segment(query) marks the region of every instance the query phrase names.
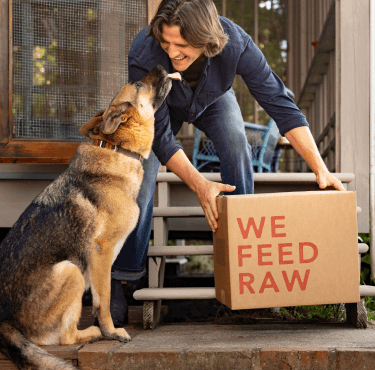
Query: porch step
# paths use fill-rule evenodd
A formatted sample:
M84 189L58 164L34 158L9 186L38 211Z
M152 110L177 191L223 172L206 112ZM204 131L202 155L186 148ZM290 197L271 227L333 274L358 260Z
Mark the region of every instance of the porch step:
M360 288L360 296L362 297L366 297L370 296L371 297L375 296L375 286L371 286L361 285Z
M148 255L149 257L154 256L178 256L201 255L213 255L213 245L197 245L199 246L193 245L195 246L152 246L149 248Z
M204 217L204 212L202 208L200 207L154 207L153 210L153 216L156 217L168 217L166 218L173 217ZM361 213L361 208L357 206L357 214Z
M55 180L61 173L67 169L68 165L60 165L56 164L52 165L32 164L23 165L18 163L16 164L8 164L0 163L0 179L9 180ZM254 173L254 182L273 183L312 183L316 184L316 176L312 173ZM159 172L157 175L157 182L184 183L178 176L171 172ZM349 183L354 180L355 175L351 173L332 173L343 183ZM222 182L220 173L202 173L203 176L210 181Z
M134 292L133 299L140 300L172 300L195 299L215 299L216 297L215 288L145 288ZM360 285L360 297L375 296L375 286L370 286Z
M309 183L316 184L316 176L312 173L254 173L254 182L265 183ZM173 173L169 172L159 172L157 175L157 182L184 183L178 176ZM333 175L339 179L343 183L349 183L355 179L355 175L351 173L333 173ZM222 182L220 173L201 173L207 180L218 182Z
M153 217L197 217L204 216L204 212L202 208L200 207L154 207L153 210Z
M130 343L125 344L114 341L100 341L86 344L79 352L80 370L130 369L135 370L150 370L161 369L165 370L242 369L333 369L337 370L360 369L375 369L374 350L371 345L375 339L375 330L360 330L339 324L332 325L268 324L229 325L211 324L161 325L153 331L138 331Z
M195 299L215 299L216 297L215 288L210 287L208 288L182 288L146 288L138 290L134 292L133 297L137 300L146 300L144 301L153 300L172 300Z
M148 255L149 257L162 256L178 256L201 255L213 255L213 245L196 245L192 246L152 246L149 248ZM369 249L368 245L364 243L358 243L358 253L362 254L366 253Z

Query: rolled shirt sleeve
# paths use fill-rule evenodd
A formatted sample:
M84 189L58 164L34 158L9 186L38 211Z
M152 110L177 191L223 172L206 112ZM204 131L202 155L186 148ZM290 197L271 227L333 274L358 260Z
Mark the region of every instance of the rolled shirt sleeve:
M277 125L281 135L282 135L294 128L302 126L309 126L305 117L296 105L292 98L288 96L284 84L281 80L272 70L268 64L265 57L259 48L258 48L250 37L239 59L237 66L237 74L241 75L245 82L250 92L269 116L273 118Z

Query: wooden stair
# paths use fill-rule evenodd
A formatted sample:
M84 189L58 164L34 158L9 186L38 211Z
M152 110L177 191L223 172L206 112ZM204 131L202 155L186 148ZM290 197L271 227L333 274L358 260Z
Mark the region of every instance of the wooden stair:
M168 246L168 233L172 230L176 232L181 231L191 235L191 239L195 239L195 232L203 230L210 231L202 210L194 193L174 174L166 171L162 166L157 178L157 184L155 196L154 219L154 245L150 246L148 254L149 260L149 287L134 292L135 299L144 301L143 322L145 328L156 328L160 319L161 300L180 299L215 299L215 288L163 288L165 264L166 256L213 255L213 245L189 246ZM319 190L315 175L311 173L254 173L255 193L269 193L299 191L314 191ZM363 301L358 304L346 305L348 312L348 317L352 318L353 324L363 326L365 311ZM354 179L354 175L346 173L333 174L341 180L345 187ZM375 287L361 287L360 293L362 297L375 295ZM204 173L204 177L212 181L221 182L220 173ZM359 255L367 252L368 246L362 243L358 245ZM356 212L362 211L358 207Z

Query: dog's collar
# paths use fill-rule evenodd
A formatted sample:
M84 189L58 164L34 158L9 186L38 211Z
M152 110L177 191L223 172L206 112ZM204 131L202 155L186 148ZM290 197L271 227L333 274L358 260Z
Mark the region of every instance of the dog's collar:
M106 141L97 139L95 140L94 141L94 145L103 148L110 149L136 159L140 161L142 164L143 160L143 157L138 153L133 152L129 150L122 148L121 146L113 145Z

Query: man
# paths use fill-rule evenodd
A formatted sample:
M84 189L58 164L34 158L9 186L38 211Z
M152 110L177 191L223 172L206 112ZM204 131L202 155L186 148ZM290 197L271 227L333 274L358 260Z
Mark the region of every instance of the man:
M173 87L166 100L155 114L155 136L153 148L154 154L144 163L145 175L138 201L141 212L137 227L129 237L113 266L111 311L115 324L124 314L124 300L119 280L135 280L144 275L151 228L154 188L160 162L177 175L196 193L212 231L216 231L218 215L215 198L221 191L236 194L252 194L254 190L251 150L245 135L243 118L232 87L235 74L241 75L250 91L258 102L275 121L281 134L285 135L295 149L306 161L314 173L320 188L331 186L339 190L345 190L341 182L328 171L320 155L310 132L306 119L288 95L282 82L271 70L261 52L249 36L240 27L223 17L218 17L216 8L212 0L163 0L150 26L141 31L134 40L129 55L129 80L139 80L150 70L160 63L170 73L177 71L182 74L182 81L173 81ZM223 184L208 181L193 167L175 137L184 122L189 122L204 132L213 142L221 162L221 173Z

